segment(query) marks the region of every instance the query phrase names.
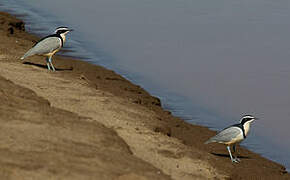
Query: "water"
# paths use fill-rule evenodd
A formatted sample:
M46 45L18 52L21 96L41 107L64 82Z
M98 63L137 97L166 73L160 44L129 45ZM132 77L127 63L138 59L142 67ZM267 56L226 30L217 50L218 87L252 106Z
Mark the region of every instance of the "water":
M27 29L31 32L42 35L52 32L56 26L66 25L75 29L68 39L66 55L80 57L87 61L105 66L116 71L136 83L140 84L152 94L161 98L165 108L172 110L175 115L182 117L188 122L207 126L217 130L238 121L242 114L249 113L261 118L253 125L250 137L242 144L250 149L285 165L289 171L290 134L288 130L290 123L290 86L289 82L290 74L290 38L289 34L290 26L290 9L289 2L285 0L270 1L266 0L246 0L242 1L234 0L209 1L199 0L194 1L184 0L146 0L142 1L124 0L120 1L116 0L61 0L40 1L36 0L2 0L2 9L12 13L17 14L27 22Z

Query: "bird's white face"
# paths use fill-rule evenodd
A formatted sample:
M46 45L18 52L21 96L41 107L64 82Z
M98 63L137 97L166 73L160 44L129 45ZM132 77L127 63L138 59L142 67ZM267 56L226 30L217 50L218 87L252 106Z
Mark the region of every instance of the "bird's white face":
M66 35L66 34L70 32L71 31L65 31L67 32L60 33L65 35Z

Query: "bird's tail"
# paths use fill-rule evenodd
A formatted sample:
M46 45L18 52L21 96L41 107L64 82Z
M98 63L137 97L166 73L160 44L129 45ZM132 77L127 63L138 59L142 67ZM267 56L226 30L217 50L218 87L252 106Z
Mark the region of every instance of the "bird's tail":
M25 59L27 57L31 56L35 54L33 51L33 49L30 49L29 51L24 54L21 58L21 60Z
M212 138L208 139L205 143L204 141L204 144L209 144L210 143L217 142L213 139Z

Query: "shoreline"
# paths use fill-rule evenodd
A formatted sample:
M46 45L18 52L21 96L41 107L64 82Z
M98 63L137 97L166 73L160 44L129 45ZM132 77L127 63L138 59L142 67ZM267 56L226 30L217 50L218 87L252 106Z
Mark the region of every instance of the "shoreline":
M129 122L136 126L135 131L136 138L142 139L148 133L155 138L166 139L166 142L174 142L175 147L167 147L167 144L162 144L165 148L156 151L151 153L159 157L150 159L149 155L138 148L139 144L129 137L132 133L130 128L126 128L128 122L111 125L115 122L110 121L102 123L102 121L97 122L111 129L116 132L125 143L135 156L156 168L160 169L164 174L164 178L169 175L172 179L176 179L188 169L180 165L188 166L195 161L202 167L195 167L201 171L196 174L183 175L186 177L197 177L201 179L212 178L222 179L226 177L230 179L289 179L290 177L283 166L262 157L258 154L249 151L241 147L239 149L242 161L239 165L233 165L230 161L226 149L223 145L204 145L203 142L209 137L216 133L205 127L189 124L178 118L172 116L170 112L164 110L159 99L152 96L141 87L133 84L119 75L102 67L78 60L56 56L53 63L58 71L56 74L46 72L46 67L42 57L34 57L26 60L23 65L19 58L25 51L29 49L38 38L23 31L24 24L19 20L4 13L0 13L2 22L1 35L8 45L0 49L3 54L10 54L13 50L14 56L0 59L2 67L6 67L5 70L0 71L0 75L13 82L13 83L32 90L38 95L45 99L54 107L75 113L81 116L87 116L78 110L81 100L81 95L74 100L76 105L68 106L59 102L54 103L58 94L57 89L53 90L55 95L45 95L48 93L39 84L32 82L30 84L18 74L9 72L9 68L18 68L19 72L23 66L28 72L29 68L34 73L45 74L46 78L66 79L66 81L79 82L84 89L94 90L99 94L103 95L102 100L106 109L108 105L112 106L111 99L113 99L124 107L118 106L117 111L122 114L120 110L126 107L134 109L134 111L121 117L134 116L141 118L143 117L133 113L137 110L145 117L151 116L145 120L139 119ZM171 160L178 164L174 167L170 166ZM113 118L119 117L117 112ZM168 163L163 163L157 161L168 161ZM92 112L88 111L87 114L91 114L95 116ZM205 172L203 167L209 168ZM105 117L112 118L109 114ZM117 119L122 122L122 117ZM186 150L180 150L181 147Z

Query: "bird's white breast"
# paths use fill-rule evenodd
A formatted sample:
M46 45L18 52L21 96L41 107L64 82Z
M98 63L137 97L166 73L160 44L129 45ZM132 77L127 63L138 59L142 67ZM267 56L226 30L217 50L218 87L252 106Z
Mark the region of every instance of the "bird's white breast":
M62 36L63 42L64 44L66 40L66 38L65 34L60 34L61 38Z
M252 121L248 121L243 125L244 127L245 135L247 136L250 130L250 125Z

